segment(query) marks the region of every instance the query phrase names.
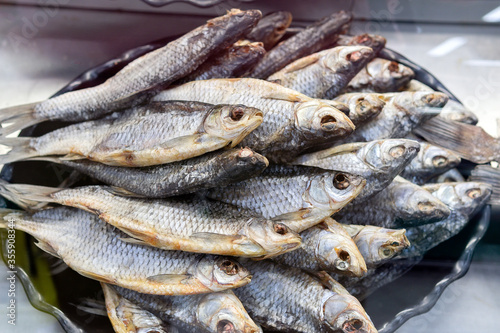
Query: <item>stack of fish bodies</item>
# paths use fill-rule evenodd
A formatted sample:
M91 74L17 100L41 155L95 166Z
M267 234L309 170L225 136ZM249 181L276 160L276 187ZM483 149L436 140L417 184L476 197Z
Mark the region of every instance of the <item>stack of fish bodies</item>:
M70 188L56 188L1 182L0 193L27 211L1 210L1 227L14 220L16 228L34 235L40 248L57 257L80 274L102 282L108 314L116 332L142 331L231 332L260 332L264 330L291 332L377 332L359 302L333 276L355 295L364 296L402 271L396 258L407 258L414 265L427 250L458 233L491 194L491 186L475 182L423 184L458 165L460 158L452 151L432 145L412 135L412 131L447 107L448 97L413 80L413 70L401 64L376 57L385 44L385 38L371 35L345 36L352 15L342 12L328 16L278 44L292 20L288 12L273 13L261 19L259 10L232 11L137 59L100 85L67 93L42 102L0 110L1 135L47 120L77 122L39 137L0 138L12 151L0 157L0 164L26 160L42 160L67 166L107 184ZM52 203L67 206L41 210Z

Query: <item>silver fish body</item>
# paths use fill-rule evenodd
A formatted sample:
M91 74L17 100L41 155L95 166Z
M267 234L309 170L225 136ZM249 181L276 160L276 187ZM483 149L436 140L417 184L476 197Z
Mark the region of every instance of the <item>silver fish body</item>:
M258 177L250 179L221 188L208 189L205 194L210 198L234 205L242 208L251 210L267 218L282 222L295 231L300 232L318 223L340 209L356 197L363 187L365 182L362 177L342 172L321 169L312 167L300 166L271 165Z
M362 255L350 235L344 230L343 226L336 222L331 218L327 218L321 223L306 230L301 233L302 241L302 246L296 250L271 258L275 262L313 272L322 270L350 276L362 276L366 271L366 265Z
M298 269L284 266L266 260L257 262L248 262L249 266L255 274L255 278L250 285L235 290L235 294L239 297L251 317L265 329L297 333L356 332L377 332L370 319L356 299L350 295L340 286L335 290L326 289L319 281Z
M435 176L443 173L452 168L456 167L461 161L460 157L451 151L425 142L420 142L420 150L416 157L405 167L401 174L402 177L418 185L421 185L425 183Z
M302 151L320 142L324 142L348 135L354 130L354 126L347 116L332 106L277 84L258 79L241 78L243 79L215 79L190 82L183 85L165 90L153 98L160 101L175 100L191 100L207 103L222 102L230 104L241 104L261 110L264 116L264 121L260 126L242 141L241 145L249 147L274 162L287 162Z
M114 287L120 295L141 307L153 313L163 320L187 332L214 333L223 333L227 332L236 333L262 333L261 328L252 320L239 300L232 291L223 291L202 295L176 296L164 296L143 294L127 289L118 287Z
M334 216L340 223L364 225L368 224L386 228L390 228L409 227L443 220L450 215L450 210L445 204L422 188L398 176L392 182L389 186L372 197L361 205L350 205L339 212Z
M370 48L361 46L340 46L309 55L293 62L267 78L270 81L275 81L286 87L300 92L308 96L315 98L320 98L331 99L336 96L363 67L372 56L373 52Z
M352 204L364 202L365 201L388 186L392 181L416 155L421 147L417 141L402 139L388 139L386 140L380 140L363 143L355 143L340 145L332 148L317 152L300 156L291 163L295 164L313 166L325 169L337 169L361 176L366 179L366 186L354 200Z
M32 215L26 213L7 210L2 210L3 220L1 225L5 227L7 221L14 221L16 229L29 233L38 240L37 246L49 253L62 259L68 266L84 276L100 281L132 289L140 292L163 295L182 295L213 292L237 287L249 283L251 278L250 273L238 263L225 257L192 254L179 251L165 251L153 247L133 244L122 241L127 235L102 221L97 217L90 213L72 208L62 207L41 211Z
M386 93L399 91L401 87L405 86L415 75L412 69L396 62L380 58L375 58L368 63L349 83L346 87L345 92L369 92Z

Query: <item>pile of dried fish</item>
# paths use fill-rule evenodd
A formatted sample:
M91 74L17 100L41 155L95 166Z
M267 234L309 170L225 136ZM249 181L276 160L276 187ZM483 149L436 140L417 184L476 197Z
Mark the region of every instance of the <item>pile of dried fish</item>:
M456 235L489 198L493 187L481 182L428 183L458 165L464 151L433 145L443 136L435 122L449 126L474 126L474 116L444 93L438 92L413 79L413 70L399 63L376 57L386 44L383 37L370 35L348 36L350 13L337 12L309 26L288 39L281 40L291 22L291 13L278 11L263 18L258 10L234 10L135 60L101 85L71 92L37 103L0 110L1 144L13 148L0 157L1 164L25 160L59 163L95 179L92 185L72 188L0 183L0 194L25 210L0 209L0 228L14 221L15 228L35 236L39 248L60 259L78 273L102 283L109 318L116 332L203 332L224 333L273 331L294 332L377 332L358 300L420 261L427 250ZM4 137L9 133L43 121L56 119L75 123L38 137Z

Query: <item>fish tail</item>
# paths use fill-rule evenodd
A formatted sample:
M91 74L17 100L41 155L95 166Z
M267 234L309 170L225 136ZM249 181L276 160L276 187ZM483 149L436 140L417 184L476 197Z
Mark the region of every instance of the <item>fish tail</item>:
M4 180L0 180L0 195L16 204L26 210L38 210L44 207L49 203L54 201L51 195L61 190L60 188L56 188L33 185L19 184L10 184Z
M5 136L19 130L41 122L42 120L34 118L34 112L35 106L40 102L33 103L27 104L0 109L0 136Z
M9 152L0 156L0 164L5 164L27 159L31 157L37 156L36 150L29 146L32 138L28 137L20 137L8 138L0 136L0 145L8 146L12 148Z
M13 226L9 225L9 215L12 214L17 214L22 213L21 211L17 210L2 208L0 208L0 229L8 229L12 227Z

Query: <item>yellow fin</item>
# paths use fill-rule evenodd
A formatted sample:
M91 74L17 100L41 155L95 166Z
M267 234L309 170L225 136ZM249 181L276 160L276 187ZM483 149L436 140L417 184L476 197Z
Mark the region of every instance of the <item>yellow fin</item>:
M84 156L72 153L71 153L59 158L59 160L64 161L76 160L80 160L85 158Z
M113 278L104 276L96 273L83 270L79 269L75 269L78 273L88 278L99 281L111 284L115 284L116 282Z
M299 59L295 61L289 65L284 69L284 73L289 73L300 70L313 64L317 62L320 58L318 54L313 54Z
M151 245L142 240L136 238L128 237L126 238L119 238L121 241L132 244L140 245L144 245L151 246Z
M273 218L271 219L274 221L289 221L302 220L308 217L312 212L313 211L309 208L303 208L298 211L286 213L280 215Z
M286 91L276 91L272 93L263 97L263 98L268 99L273 99L286 101L291 102L301 102L306 101L300 93L294 93Z
M192 279L192 276L187 274L158 274L160 275L156 275L147 277L147 280L151 282L158 282L158 283L174 285L179 284L187 284L190 279Z
M227 242L239 244L242 244L245 240L247 238L241 235L227 235L215 233L203 232L199 232L201 233L193 233L190 237L191 239L195 239L199 241L206 241L218 243Z

